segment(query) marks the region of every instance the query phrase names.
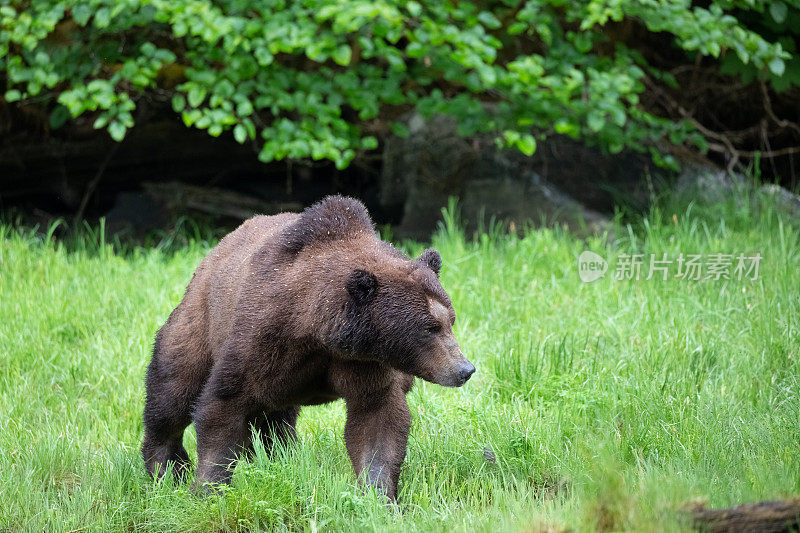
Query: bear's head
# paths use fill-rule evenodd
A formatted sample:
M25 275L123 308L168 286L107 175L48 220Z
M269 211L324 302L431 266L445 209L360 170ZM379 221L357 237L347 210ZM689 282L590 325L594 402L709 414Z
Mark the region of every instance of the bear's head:
M454 337L452 329L455 319L455 313L449 297L440 284L438 276L441 265L440 255L434 249L428 249L403 269L390 269L376 272L357 268L350 273L346 283L348 301L345 306L345 321L336 333L335 344L355 358L381 361L394 368L440 385L457 387L463 385L475 371L475 367L464 356Z

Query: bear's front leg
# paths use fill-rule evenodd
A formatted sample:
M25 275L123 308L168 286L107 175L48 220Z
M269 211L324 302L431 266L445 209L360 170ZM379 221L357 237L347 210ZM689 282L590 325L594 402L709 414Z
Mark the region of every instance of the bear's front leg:
M346 397L347 415L344 435L346 446L356 474L360 480L377 487L393 502L397 500L397 488L400 471L405 456L411 422L410 413L404 393L399 385L393 384L382 391L371 394Z
M242 406L235 400L217 398L204 393L199 400L195 416L195 425L197 436L198 467L196 477L196 488L203 490L207 489L206 484L229 484L232 474L232 470L239 454L247 441L248 436L247 414Z

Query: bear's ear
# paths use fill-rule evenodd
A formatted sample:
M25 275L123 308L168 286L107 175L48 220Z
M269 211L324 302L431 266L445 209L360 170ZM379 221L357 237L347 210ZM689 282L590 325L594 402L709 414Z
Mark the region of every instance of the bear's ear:
M377 278L370 272L360 269L356 269L350 275L346 284L346 289L357 305L362 306L370 302L374 297L378 284Z
M429 248L424 250L420 257L416 259L416 262L421 265L429 267L438 277L442 263L440 255L434 248Z

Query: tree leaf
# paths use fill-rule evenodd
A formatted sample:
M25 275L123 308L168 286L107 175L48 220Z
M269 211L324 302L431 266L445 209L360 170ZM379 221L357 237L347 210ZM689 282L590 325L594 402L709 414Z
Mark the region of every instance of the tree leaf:
M587 125L592 131L597 132L601 130L605 125L605 121L604 116L601 112L597 111L593 111L588 114L587 120Z
M391 124L391 128L394 134L402 138L407 138L410 134L408 127L404 124L397 122Z
M102 7L95 12L94 19L94 23L95 27L100 28L104 28L108 26L110 22L110 12L108 8ZM123 134L124 137L124 131Z
M110 122L107 129L108 129L109 133L114 140L119 142L124 138L127 130L126 126L120 122L115 120Z
M178 112L182 112L184 109L186 104L186 100L184 96L180 93L176 93L172 98L172 106L174 111Z
M773 58L769 63L769 69L775 76L779 77L783 75L785 70L785 64L782 58Z
M352 50L350 46L346 44L343 44L336 48L336 49L332 55L332 59L339 65L346 66L350 63L352 55Z
M491 29L495 29L500 28L502 24L498 18L492 13L488 11L482 11L477 15L478 20L485 26Z
M373 136L367 136L362 139L362 148L368 150L375 150L378 146L378 140Z
M242 144L246 141L247 137L247 133L244 126L242 124L238 124L234 127L233 134L235 139L238 143Z
M517 141L516 145L519 150L526 155L529 156L533 155L536 149L536 141L534 137L529 134L525 134Z
M75 22L81 26L85 26L89 19L92 13L90 6L86 4L78 4L71 9L72 18Z
M406 2L405 6L411 16L415 17L419 17L422 11L422 7L418 2L414 1Z
M65 106L61 105L57 105L53 110L50 116L49 121L51 129L56 129L63 125L69 117L69 112Z
M781 2L772 2L769 7L769 12L773 19L776 23L781 24L785 21L788 13L788 9L785 3Z
M206 90L202 87L194 85L189 91L187 96L189 105L193 107L197 107L204 101L206 94Z

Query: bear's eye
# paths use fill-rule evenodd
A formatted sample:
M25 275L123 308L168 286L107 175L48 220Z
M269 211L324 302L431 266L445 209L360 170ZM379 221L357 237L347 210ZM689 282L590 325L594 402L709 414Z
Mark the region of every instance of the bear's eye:
M437 322L435 323L431 323L427 324L425 328L428 333L433 334L438 334L442 329L442 325Z

